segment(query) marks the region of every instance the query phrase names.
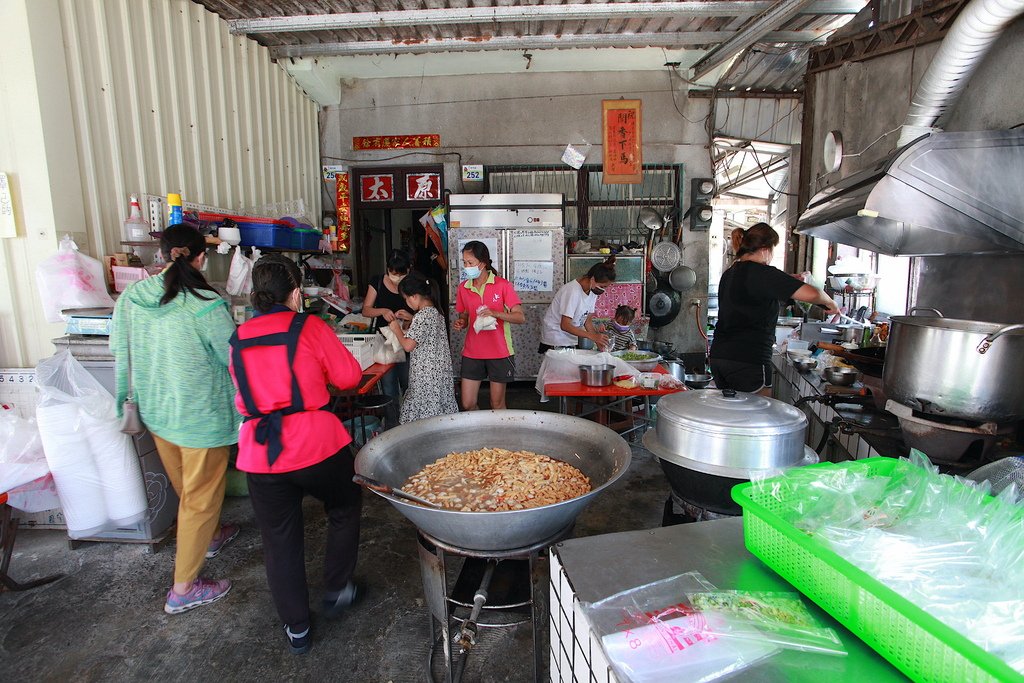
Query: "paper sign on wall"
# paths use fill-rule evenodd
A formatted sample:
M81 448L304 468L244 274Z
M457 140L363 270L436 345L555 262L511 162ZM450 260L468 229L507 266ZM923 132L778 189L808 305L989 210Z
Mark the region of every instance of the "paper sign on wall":
M514 269L514 289L519 292L547 292L553 290L553 274L554 264L549 261L524 261L516 260L513 265Z
M520 231L514 235L512 254L514 260L535 261L543 261L552 259L552 234L547 231L540 231L524 232Z
M7 173L0 173L0 238L11 238L17 236L17 231L13 208L13 203Z
M346 169L344 165L322 165L322 172L324 181L335 180L337 175L340 173L344 173Z

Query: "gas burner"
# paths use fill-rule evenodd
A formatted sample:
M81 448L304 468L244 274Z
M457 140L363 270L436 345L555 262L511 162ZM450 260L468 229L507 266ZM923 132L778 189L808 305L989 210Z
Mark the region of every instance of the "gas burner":
M699 506L683 499L673 492L666 501L663 514L662 526L665 527L680 524L730 518L736 515L718 513Z
M914 448L926 454L932 462L970 466L976 466L991 459L993 448L1000 439L1012 435L1016 429L1016 423L1002 424L991 422L982 423L921 413L890 399L885 406L887 410L898 417L904 441L909 448Z

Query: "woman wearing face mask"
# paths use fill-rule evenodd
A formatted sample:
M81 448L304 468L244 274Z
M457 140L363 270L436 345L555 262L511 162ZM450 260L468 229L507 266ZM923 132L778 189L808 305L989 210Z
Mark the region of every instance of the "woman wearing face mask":
M579 338L591 339L601 350L608 344L608 337L598 332L594 326L592 319L597 299L616 278L614 256L610 256L605 262L592 266L586 274L562 286L555 295L543 318L541 341L539 353L555 348L576 347Z
M514 355L510 324L523 324L525 317L520 300L511 283L499 276L493 267L487 246L478 240L466 243L462 253L463 268L468 278L457 287L456 305L457 317L452 326L456 330L467 330L461 368L461 396L463 410L477 410L479 390L483 380L488 379L491 409L505 409L505 385L514 379Z
M396 319L406 324L412 320L412 314L399 290L399 284L410 271L411 262L407 252L395 249L390 252L386 265L386 273L374 279L368 287L363 306L362 315L376 319L376 329L383 329ZM379 382L382 393L392 398L392 403L388 410L388 424L393 425L397 424L399 403L409 384L409 364L408 360L396 364Z
M291 653L302 654L310 648L310 611L304 552L303 498L308 495L320 501L327 516L321 612L330 619L338 616L356 601L358 590L352 579L357 559L361 503L361 490L352 482L354 459L350 436L336 415L326 409L330 400L328 384L344 391L358 386L362 373L359 364L326 323L316 317L296 312L299 306L301 277L298 265L283 256L271 254L259 259L252 270L252 301L258 315L238 328L231 340L231 375L238 389L235 404L245 418L239 434L238 470L247 472L250 502L262 537L264 560L270 593L282 621Z
M822 305L828 313L838 312L835 302L821 290L769 265L779 238L775 230L765 223L757 223L743 234L736 261L722 275L719 287L719 316L710 353L711 368L717 388L771 395L773 372L771 366L771 354L780 301L791 299Z

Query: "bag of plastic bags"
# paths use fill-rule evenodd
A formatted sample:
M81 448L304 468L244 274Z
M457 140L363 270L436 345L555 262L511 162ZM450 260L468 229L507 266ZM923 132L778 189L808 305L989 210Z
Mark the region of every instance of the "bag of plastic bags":
M779 651L771 642L745 639L719 638L710 631L702 614L691 605L687 593L714 590L713 586L699 572L690 572L647 584L615 594L600 601L581 606L594 632L600 637L604 651L620 679L634 683L706 683L740 672Z
M55 323L64 321L61 310L88 308L109 308L115 305L107 290L103 266L101 262L79 252L77 244L69 236L65 236L59 244L57 253L42 261L36 268L36 278L45 317L48 322Z
M56 486L70 538L84 538L103 531L136 523L148 513L148 503L139 460L130 436L121 433L113 396L65 349L37 364L36 375L41 398L36 414L43 449Z

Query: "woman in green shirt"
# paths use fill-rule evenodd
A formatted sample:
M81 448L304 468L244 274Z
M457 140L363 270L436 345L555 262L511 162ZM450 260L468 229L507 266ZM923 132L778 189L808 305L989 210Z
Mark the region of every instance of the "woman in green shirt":
M164 610L172 615L219 600L231 589L228 580L215 581L198 576L205 559L213 557L239 533L237 525L219 525L230 444L237 443L240 418L233 404L234 388L228 372L229 340L235 329L226 304L200 273L205 261L205 238L191 226L178 223L165 229L159 246L169 265L161 274L133 284L119 297L115 309L111 348L116 360L118 407L128 394L128 373L130 365L135 398L143 421L153 435L162 463L179 498L174 584L168 592Z

